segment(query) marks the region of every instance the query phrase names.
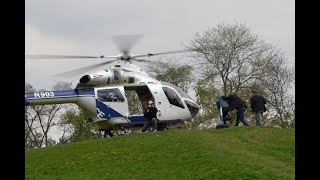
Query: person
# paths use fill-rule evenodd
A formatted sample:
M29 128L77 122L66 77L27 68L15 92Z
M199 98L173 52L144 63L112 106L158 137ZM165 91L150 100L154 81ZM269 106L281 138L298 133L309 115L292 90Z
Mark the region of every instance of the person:
M240 122L241 121L245 126L249 126L248 122L244 119L244 114L246 110L246 106L247 108L245 101L244 101L238 96L234 94L232 94L228 96L222 96L229 104L229 111L233 111L235 109L237 110L237 114L236 123L234 126L238 126Z
M255 113L256 126L262 126L261 119L261 117L266 110L265 103L266 105L266 101L264 97L260 95L258 95L257 91L253 90L252 90L251 94L250 103L251 109L253 113Z
M224 124L228 124L227 123L226 121L230 119L228 116L229 108L229 103L225 100L224 100L222 96L220 97L217 97L216 101L216 105L219 110L220 108L220 99L221 97L222 103L222 119Z
M151 99L147 104L147 108L145 109L144 114L145 122L143 127L141 131L144 132L152 125L154 126L154 130L157 130L157 111L158 111L156 107L155 107L153 102Z

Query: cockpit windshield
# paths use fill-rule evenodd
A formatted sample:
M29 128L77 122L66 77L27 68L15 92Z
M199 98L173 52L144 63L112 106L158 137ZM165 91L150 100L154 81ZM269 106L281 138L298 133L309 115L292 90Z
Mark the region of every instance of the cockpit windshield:
M181 97L185 98L192 99L191 97L180 88L172 84L166 82L162 82L162 84L163 84L170 87L171 88L178 92L181 96Z
M184 108L184 106L180 98L176 92L172 89L168 87L162 87L163 90L170 104L174 105L181 108Z

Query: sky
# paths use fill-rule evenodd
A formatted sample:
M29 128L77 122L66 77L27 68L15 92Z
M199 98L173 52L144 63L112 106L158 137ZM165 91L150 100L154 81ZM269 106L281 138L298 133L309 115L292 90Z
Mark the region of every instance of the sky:
M274 45L283 51L290 64L294 66L295 58L295 1L291 0L176 0L50 0L25 0L25 54L68 55L83 55L96 56L103 55L107 56L118 55L120 52L113 40L113 36L138 34L142 36L131 49L131 53L136 54L154 53L180 50L194 38L197 33L201 34L208 29L222 23L227 24L241 23L246 25L252 33L258 35L267 42ZM82 74L69 78L57 77L53 75L103 61L95 59L25 59L25 82L32 84L37 89L43 89L50 90L57 82L62 81L70 82L79 80Z

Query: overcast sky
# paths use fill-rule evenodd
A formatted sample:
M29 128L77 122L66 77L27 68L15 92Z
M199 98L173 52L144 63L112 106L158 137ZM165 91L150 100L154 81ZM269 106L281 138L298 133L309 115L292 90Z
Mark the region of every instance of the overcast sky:
M134 54L163 52L184 49L183 44L189 44L197 32L201 34L207 29L213 27L220 23L230 24L241 23L249 27L252 33L260 35L266 42L274 45L281 49L292 65L295 60L295 5L293 0L45 0L25 0L25 54L53 54L76 55L103 55L107 56L118 55L119 51L111 37L118 35L139 34L143 35L131 50ZM69 79L52 76L55 74L92 64L97 63L96 59L76 60L35 60L25 59L25 81L32 84L36 88L50 90L58 81L70 81L80 79L80 75Z

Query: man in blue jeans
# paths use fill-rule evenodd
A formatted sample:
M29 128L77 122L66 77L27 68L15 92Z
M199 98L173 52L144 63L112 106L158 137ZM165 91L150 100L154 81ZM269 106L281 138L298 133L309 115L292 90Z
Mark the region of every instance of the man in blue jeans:
M223 100L224 98L229 104L229 111L233 111L235 108L237 111L237 115L236 124L233 126L238 126L240 122L241 121L245 126L249 126L248 122L244 119L244 114L246 110L247 107L245 102L238 96L234 94L232 95L227 96L223 96Z
M259 96L255 90L252 90L251 95L253 96L250 99L250 104L252 112L255 113L256 126L262 126L261 121L261 117L264 111L265 112L266 110L266 106L265 108L266 101L264 97L260 95Z

